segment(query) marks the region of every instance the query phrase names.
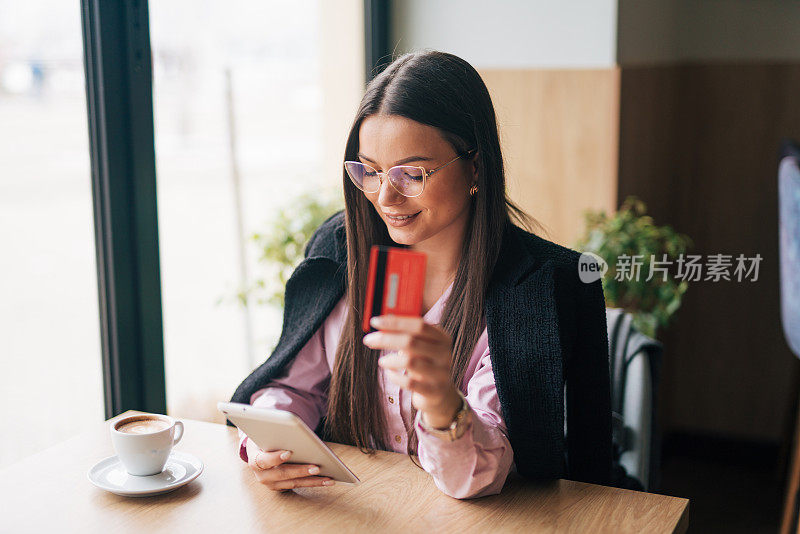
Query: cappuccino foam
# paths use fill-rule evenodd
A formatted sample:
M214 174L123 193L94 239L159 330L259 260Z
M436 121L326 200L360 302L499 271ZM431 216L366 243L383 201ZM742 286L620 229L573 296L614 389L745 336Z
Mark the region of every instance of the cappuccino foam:
M157 432L169 428L169 423L160 419L150 418L144 418L142 419L137 419L125 422L117 427L117 430L124 433L135 434L144 434Z

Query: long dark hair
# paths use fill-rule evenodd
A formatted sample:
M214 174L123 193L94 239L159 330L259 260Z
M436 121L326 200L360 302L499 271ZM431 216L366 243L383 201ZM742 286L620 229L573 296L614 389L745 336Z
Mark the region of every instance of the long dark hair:
M444 308L440 325L454 340L451 379L460 388L474 347L481 333L485 293L498 256L503 233L510 217L529 230L542 227L508 199L495 114L488 90L477 71L463 59L448 53L426 51L406 54L396 59L369 83L350 130L345 151L345 160L357 160L360 126L366 117L376 114L397 115L437 128L458 155L477 148L478 191L471 199L470 213L459 263L451 292ZM348 274L347 302L349 313L340 338L331 379L325 429L333 440L354 445L369 453L376 449L387 449L387 426L377 363L379 351L363 346L361 326L369 253L372 244L399 246L392 241L384 223L364 194L355 187L343 170ZM409 426L408 453L416 452L416 435Z

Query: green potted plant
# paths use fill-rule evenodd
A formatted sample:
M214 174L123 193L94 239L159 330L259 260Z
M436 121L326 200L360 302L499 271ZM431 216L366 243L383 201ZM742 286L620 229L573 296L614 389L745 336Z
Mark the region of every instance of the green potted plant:
M657 226L646 212L646 205L636 197L630 195L615 214L609 215L601 211L585 211L586 231L575 247L578 251L591 252L601 257L608 265L608 272L601 278L607 306L621 308L632 314L634 326L645 335L655 338L660 327L666 327L681 304L682 297L688 288L688 282L674 278L674 269L669 269L665 281L662 274L657 273L648 281L652 260L663 261L665 253L668 261L674 262L692 246L690 238L673 230L670 226ZM624 263L617 263L620 258L640 257L640 276L618 276L618 270L626 268Z
M275 212L265 225L265 230L253 233L250 238L259 250L258 262L263 268L262 274L247 288L238 292L237 297L241 304L246 306L250 303L273 305L282 309L284 305L284 293L285 285L295 268L303 259L305 246L315 230L329 217L343 208L343 201L340 194L329 192L304 193L293 199L282 208Z

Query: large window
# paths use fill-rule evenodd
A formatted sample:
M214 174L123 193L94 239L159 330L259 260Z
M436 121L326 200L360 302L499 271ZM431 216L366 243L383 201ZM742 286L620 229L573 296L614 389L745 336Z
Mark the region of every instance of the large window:
M235 294L259 276L258 251L249 236L270 231L267 224L273 214L304 192L340 188L345 137L364 87L363 1L326 2L322 0L245 0L217 3L172 0L149 2L153 65L158 207L168 412L175 416L222 422L215 402L228 399L240 381L269 355L280 331L281 310L253 304L246 309L236 303Z
M80 13L78 3L53 0L45 2L0 1L0 192L0 411L0 419L5 427L21 430L4 432L0 445L0 467L61 441L104 419L100 343L91 186Z

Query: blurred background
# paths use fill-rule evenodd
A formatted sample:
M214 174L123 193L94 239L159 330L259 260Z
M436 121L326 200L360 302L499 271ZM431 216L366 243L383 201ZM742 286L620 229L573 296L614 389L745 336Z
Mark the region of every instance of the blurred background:
M499 122L511 197L545 226L550 240L575 248L609 251L608 244L641 238L634 226L623 226L621 207L631 195L640 202L629 215L647 226L639 253L685 250L704 258L718 254L762 258L756 280L696 280L666 295L659 285L607 287L607 305L631 312L638 327L663 349L652 387L658 476L648 490L691 498L690 531L773 532L778 528L791 461L800 372L782 332L779 269L778 151L782 139L800 137L800 3L789 0L606 0L481 2L476 0L238 0L227 2L150 0L145 13L151 54L160 302L153 304L162 316L164 406L170 415L223 423L215 407L272 351L281 329L282 286L313 227L339 206L345 138L367 80L395 55L428 47L460 55L478 69L491 92ZM105 385L96 240L82 9L77 2L0 0L0 333L0 421L30 431L7 433L0 443L0 468L78 433L110 416ZM658 290L660 295L648 307L625 295Z

